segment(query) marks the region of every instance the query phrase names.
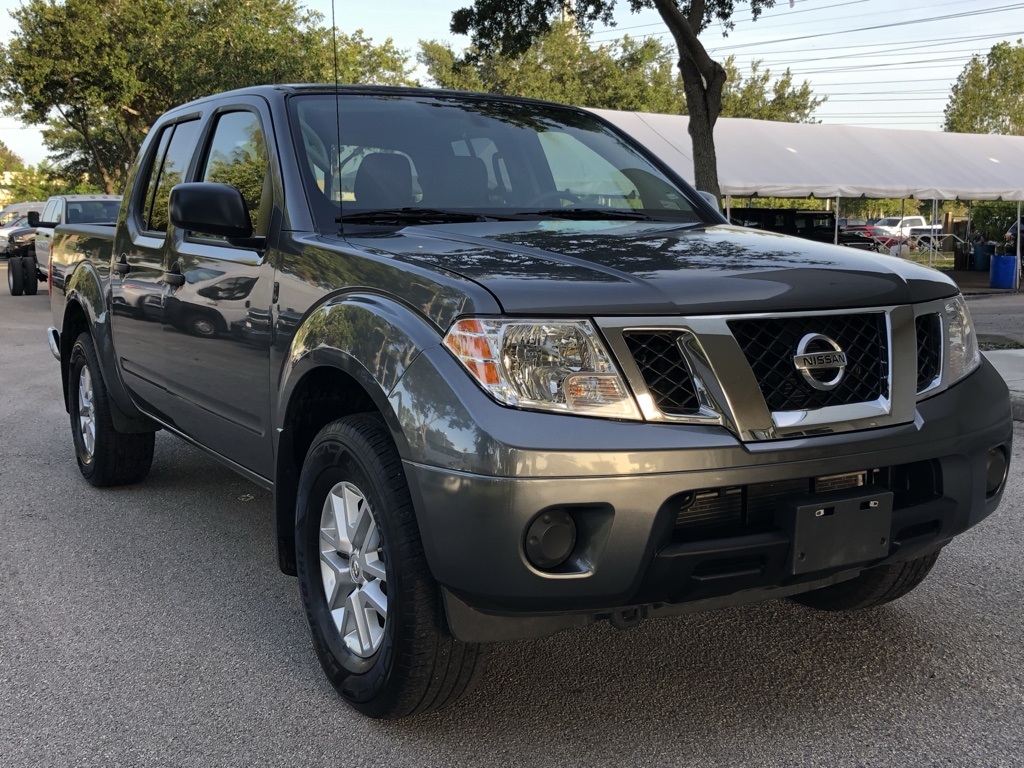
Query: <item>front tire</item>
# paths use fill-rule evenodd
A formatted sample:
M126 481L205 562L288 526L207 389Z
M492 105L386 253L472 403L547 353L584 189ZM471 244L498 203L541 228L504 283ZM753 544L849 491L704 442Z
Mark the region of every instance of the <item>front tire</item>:
M93 486L105 487L129 484L141 481L148 473L153 459L155 436L154 432L124 433L117 431L112 422L108 394L100 370L92 339L88 333L82 333L74 343L69 362L69 410L77 463L84 478Z
M22 257L13 256L8 258L7 273L9 291L12 296L21 296L24 290L24 271L22 265Z
M934 553L906 562L880 566L866 570L853 579L830 586L793 596L792 600L815 609L829 611L853 611L875 607L895 600L907 594L924 581L938 558L939 552Z
M296 556L300 590L313 642L321 667L336 690L353 708L370 717L391 718L431 711L454 701L471 689L483 665L483 646L456 641L446 626L439 589L428 569L402 464L384 421L377 415L357 414L334 422L319 432L308 452L300 477L296 522Z
M21 258L23 273L23 290L25 295L36 295L38 290L38 286L37 263L34 255L28 255Z

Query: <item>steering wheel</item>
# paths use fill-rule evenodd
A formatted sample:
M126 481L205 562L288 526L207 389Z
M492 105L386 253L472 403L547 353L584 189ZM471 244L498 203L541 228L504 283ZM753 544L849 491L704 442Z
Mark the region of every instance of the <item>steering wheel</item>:
M582 203L581 198L574 194L568 191L562 191L556 189L543 192L530 200L527 204L531 207L542 207L550 205L557 207L563 207L562 202L567 201L574 204L578 204Z

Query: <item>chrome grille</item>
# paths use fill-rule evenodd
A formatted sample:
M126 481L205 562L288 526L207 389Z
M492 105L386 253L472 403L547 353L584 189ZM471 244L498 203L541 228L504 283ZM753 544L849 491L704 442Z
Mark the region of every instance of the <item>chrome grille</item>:
M760 389L770 410L776 412L807 410L825 407L870 402L889 395L888 378L888 339L886 319L883 313L865 313L773 318L754 318L728 321L728 325L751 367ZM834 340L846 354L848 362L844 376L836 388L828 391L814 389L800 376L792 361L801 338L809 333L822 334Z
M922 392L932 386L941 374L941 324L938 314L919 315L915 320L916 328L917 350L917 393Z
M681 333L672 331L631 331L624 334L624 339L651 394L655 404L662 413L673 416L693 415L699 412L700 406L692 377L679 345Z

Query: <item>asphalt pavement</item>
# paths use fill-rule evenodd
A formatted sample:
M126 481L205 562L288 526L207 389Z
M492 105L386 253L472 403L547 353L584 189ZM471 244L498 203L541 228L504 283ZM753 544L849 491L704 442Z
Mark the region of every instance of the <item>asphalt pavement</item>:
M448 710L399 722L369 721L346 708L322 677L307 636L295 580L278 573L273 548L272 497L191 447L160 433L151 476L136 487L94 490L81 479L75 465L56 363L42 337L48 318L46 295L14 298L2 293L0 306L0 766L502 766L757 766L1024 766L1024 553L1022 426L1018 426L1010 486L998 513L948 546L928 580L900 602L848 616L818 613L784 601L645 623L627 632L602 624L541 640L495 646L489 672L475 692Z

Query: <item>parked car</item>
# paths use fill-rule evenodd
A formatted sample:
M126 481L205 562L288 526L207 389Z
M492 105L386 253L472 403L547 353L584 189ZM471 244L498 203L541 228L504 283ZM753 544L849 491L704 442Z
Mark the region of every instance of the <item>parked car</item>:
M732 208L730 214L732 223L742 226L790 235L820 242L833 243L836 237L836 219L833 211L788 209L782 208ZM869 248L871 244L865 241L863 237L853 233L848 233L840 229L838 236L838 244L861 248Z
M0 255L4 256L8 255L10 234L14 230L22 229L27 226L27 215L20 215L12 219L9 219L7 224L0 225Z
M488 643L541 636L603 620L623 629L646 619L787 596L822 610L855 610L896 600L923 582L947 543L997 510L1006 484L1014 432L1007 386L980 352L967 304L950 278L914 263L731 225L679 176L611 124L584 110L526 99L409 88L264 85L184 104L156 120L139 152L116 226L58 225L53 243L50 347L57 360L75 460L85 481L98 487L140 482L151 469L155 430L167 429L273 493L276 549L281 570L296 577L313 648L330 683L351 706L372 717L396 717L432 710L461 696L479 675ZM172 318L173 299L182 317L209 307L229 321L214 334ZM112 301L130 283L153 313L112 312ZM76 500L76 514L106 501L94 492ZM964 574L986 567L960 555ZM208 271L189 284L188 270Z
M44 209L45 203L36 201L30 201L10 204L4 207L0 212L0 228L8 225L18 218L26 216L31 211L40 212Z

